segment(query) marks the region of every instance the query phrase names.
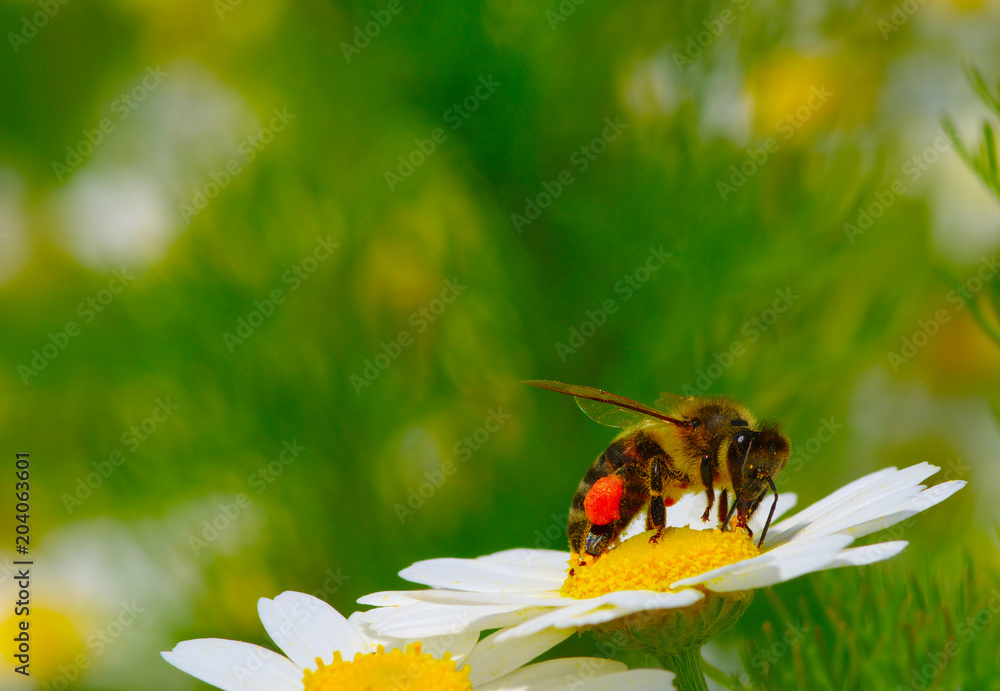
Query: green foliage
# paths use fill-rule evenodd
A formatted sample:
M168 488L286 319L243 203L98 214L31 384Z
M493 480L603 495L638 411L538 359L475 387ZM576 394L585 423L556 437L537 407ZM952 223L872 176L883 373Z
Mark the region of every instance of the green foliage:
M859 569L839 569L810 577L808 588L789 598L789 587L776 587L765 602L770 613L758 629L746 632L748 638L739 645L747 677L731 680L730 689L865 689L893 691L922 691L926 689L1000 689L995 672L1000 658L1000 559L995 538L981 537L987 548L978 540L934 557L933 565L915 569L889 564Z
M844 231L891 184L914 146L905 129L932 130L936 117L891 101L910 59L932 61L952 80L952 53L922 37L919 15L882 41L876 23L894 11L891 0L800 8L789 2L751 3L682 71L673 57L736 3L560 3L577 8L552 28L553 1L409 3L349 62L342 51L384 2L236 3L220 18L212 2L70 2L26 45L0 59L0 214L16 207L24 228L0 241L0 450L28 449L39 462L33 528L40 546L70 526L98 533L110 520L157 545L150 553L180 576L157 587L185 604L146 618L130 633L147 654L102 658L112 671L85 680L90 688L129 688L125 673L185 684L151 652L186 637L215 636L262 642L255 600L289 589L317 592L346 613L368 592L407 586L396 573L417 559L481 554L519 546L564 549L565 514L576 484L610 437L565 399L519 385L519 379L546 378L596 386L650 403L663 391L734 395L763 418L780 420L804 462L782 485L807 504L875 467L926 460L943 464L962 452L973 467L960 518L991 514L990 428L913 432L897 419L872 432L858 394L878 371L891 386L924 385L942 407L994 393L1000 366L963 339L964 311L903 369L889 373L887 353L945 302L938 274L943 244L933 233L931 192L915 185L857 238ZM957 523L976 573L937 572L937 555L924 550L934 531L914 533L906 573L842 570L777 589L771 635L761 629L767 599L760 596L736 632L755 643L742 651L749 662L790 618L812 622L813 630L766 675L748 663L748 674L767 689L862 683L856 665L874 663L873 678L893 688L976 612L993 565ZM86 323L77 308L105 288L117 261L94 261L87 253L135 199L116 198L89 236L75 237L59 205L110 170L148 185L170 213L163 250L128 263L138 279ZM172 73L65 181L52 169L152 64ZM297 117L188 223L176 213L279 107ZM939 677L974 688L997 645L991 628L964 646ZM253 508L217 541L196 554L189 543L219 506L243 493ZM973 149L957 148L997 193L995 121ZM26 384L18 371L72 320L82 331ZM520 233L511 220L567 169L574 179ZM385 177L440 127L448 137L392 190ZM294 289L284 277L314 251L319 236L341 245ZM618 116L628 127L582 170L573 157ZM276 288L287 298L241 343L226 340ZM449 114L489 75L502 85L454 129ZM179 408L133 449L130 434L168 396ZM782 135L811 88L823 84L834 96ZM423 316L448 281L469 286L433 320ZM997 337L993 311L1000 288L994 277L990 301L972 303L974 316ZM126 459L80 499L80 483L117 452ZM0 26L17 28L33 3L3 3ZM830 418L846 427L816 451L803 447ZM614 308L582 343L573 335L610 301ZM974 71L973 83L998 118L997 96ZM218 106L224 124L184 140ZM652 249L672 256L639 284ZM279 456L293 440L306 449L289 464ZM410 335L386 368L367 369ZM510 416L493 432L486 425L499 412ZM575 640L564 649L594 653ZM740 184L723 198L719 183ZM767 312L786 293L783 312Z
M946 115L943 119L943 125L956 151L966 164L1000 200L1000 170L997 163L997 143L994 131L995 122L984 119L982 123L982 136L977 146L971 149L966 145L952 120ZM1000 313L1000 275L993 274L988 282L988 290L971 298L969 302L970 310L979 325L994 341L1000 344L1000 325L997 320ZM991 90L979 69L972 65L966 65L967 77L979 98L989 108L993 118L1000 118L1000 81L995 92ZM959 280L946 272L946 279L952 285L959 285Z

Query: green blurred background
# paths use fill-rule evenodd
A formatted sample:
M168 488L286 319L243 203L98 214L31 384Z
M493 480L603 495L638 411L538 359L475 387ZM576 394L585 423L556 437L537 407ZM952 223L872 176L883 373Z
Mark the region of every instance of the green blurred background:
M203 689L157 655L187 637L225 637L265 643L255 600L290 589L316 593L346 613L361 594L405 586L395 572L419 559L482 554L518 546L564 549L565 512L578 480L611 437L564 398L519 385L521 378L548 378L600 387L651 403L660 392L733 394L764 418L782 421L795 449L781 486L806 504L875 468L929 461L970 485L947 503L892 531L911 546L888 564L803 578L762 593L734 631L705 650L720 684L734 688L998 688L1000 437L992 403L1000 377L994 317L1000 205L939 130L946 113L973 148L991 114L962 69L976 63L991 85L1000 73L1000 6L974 0L850 2L428 2L7 1L0 3L0 361L0 454L29 451L33 462L34 680L21 684L4 656L2 688ZM13 479L5 469L0 526L4 600L12 593ZM552 654L595 654L591 640L564 643ZM4 605L0 631L14 625Z

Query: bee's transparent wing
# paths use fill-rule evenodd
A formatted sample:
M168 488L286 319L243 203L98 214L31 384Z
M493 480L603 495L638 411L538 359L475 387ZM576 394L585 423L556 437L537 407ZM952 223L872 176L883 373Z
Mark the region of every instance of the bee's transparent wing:
M667 392L661 392L659 397L654 404L655 408L660 410L667 411L676 409L678 405L688 397L683 396Z
M617 428L628 428L653 419L649 416L632 410L619 407L616 404L575 396L575 400L579 408L594 421L600 424Z
M599 389L547 380L530 380L523 383L575 397L580 408L589 417L600 424L620 428L626 428L652 419L665 421L684 426L685 422L669 417L660 411L628 398L609 393Z

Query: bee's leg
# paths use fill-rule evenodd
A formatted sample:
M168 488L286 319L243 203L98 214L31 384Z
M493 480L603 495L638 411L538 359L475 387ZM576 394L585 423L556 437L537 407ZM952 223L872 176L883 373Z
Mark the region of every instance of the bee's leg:
M723 524L728 514L728 490L722 490L719 500L718 509L718 516L720 528Z
M707 522L710 516L713 506L715 498L713 483L714 481L714 474L711 454L703 456L700 468L701 479L705 488L707 499L707 507L702 517L702 522Z
M665 526L665 505L662 495L657 495L651 498L649 512L647 519L647 528L651 530L654 526L657 530L656 534L650 538L650 542L655 544L662 536Z
M663 488L662 483L661 460L660 456L654 456L651 460L649 476L649 486L650 502L646 525L647 530L657 529L656 535L651 538L651 542L657 542L662 535L665 525L665 506L662 494Z
M613 529L614 523L601 526L597 525L592 525L586 539L585 552L589 555L594 556L598 556L605 551L612 538L618 532Z

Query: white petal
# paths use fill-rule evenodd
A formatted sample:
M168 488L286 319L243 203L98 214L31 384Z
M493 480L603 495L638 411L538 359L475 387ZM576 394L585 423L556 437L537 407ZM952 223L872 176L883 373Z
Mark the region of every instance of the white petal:
M654 689L658 691L668 691L674 688L674 674L666 670L646 669L636 669L622 672L606 675L587 683L585 687L588 691L648 691ZM559 691L563 689L572 690L580 688L579 682L553 687L551 687L553 691Z
M612 545L622 542L646 531L646 521L648 514L648 509L644 508L639 511L621 532L616 540L611 543ZM671 526L671 517L668 511L666 526Z
M648 591L621 591L608 594L599 598L602 602L583 611L564 612L562 623L575 627L591 626L614 620L636 612L661 609L675 609L689 606L704 598L700 590L685 589L675 593L663 593Z
M410 605L419 602L411 597L409 591L381 591L358 598L357 603L365 605L384 607L385 606L393 606Z
M182 671L224 691L301 691L303 684L303 670L285 657L265 648L247 643L218 639L199 639L181 642L171 651L160 654L169 663Z
M475 691L546 691L557 689L563 684L576 684L570 688L582 688L584 681L601 676L623 671L627 668L622 663L602 658L560 658L525 666L495 681L476 687Z
M763 529L768 517L773 499L773 495L766 498L762 501L760 506L749 522L750 527L753 531L755 535L759 535ZM785 513L796 505L798 499L797 494L789 492L779 494L772 523L777 520Z
M862 566L885 560L897 555L909 544L905 541L889 541L865 546L852 548L841 551L834 560L827 564L823 569L835 568L845 566Z
M482 561L506 564L523 567L531 567L549 570L557 573L564 577L571 556L569 552L537 549L526 549L521 548L507 550L478 558L477 561Z
M321 658L326 664L332 663L334 651L339 651L345 660L352 660L356 653L367 652L362 638L342 615L325 602L311 595L287 590L272 601L262 597L257 604L262 623L275 644L279 646L293 662L303 668L316 668L316 658Z
M498 640L535 634L546 629L566 629L599 624L629 615L636 612L654 609L667 609L688 607L704 597L700 590L686 589L676 593L660 593L649 591L619 591L593 598L577 600L568 600L566 605L534 617L522 623L498 633Z
M371 625L373 629L381 635L414 638L436 635L446 635L467 631L477 631L514 625L544 610L538 607L441 605L428 603L420 603L415 605L380 608L361 613L360 618Z
M717 592L727 592L760 588L786 581L823 568L835 559L840 551L853 541L851 537L837 534L808 540L804 539L788 544L779 554L777 549L756 558L739 562L735 566L739 567L713 578L711 572L675 583L672 587L702 582L710 589Z
M479 641L480 631L476 630L441 636L434 636L421 639L423 652L430 654L439 659L443 657L446 652L451 653L451 658L459 668L467 663L467 658Z
M872 492L850 498L806 526L793 533L784 533L773 541L768 539L766 544L767 548L807 537L813 537L848 531L869 521L891 514L911 500L919 496L922 487L910 487L896 488L884 494Z
M439 558L419 562L401 571L399 575L407 580L433 587L481 592L513 591L542 591L557 590L565 579L565 561L561 570L554 570L548 565L529 567L513 563L483 559L471 559Z
M778 532L782 532L796 526L806 525L817 517L839 504L847 498L877 486L881 482L899 472L897 468L891 467L873 472L842 487L789 518L782 521L772 527Z
M574 633L574 631L557 631L547 630L534 635L500 641L497 636L503 631L493 633L480 641L466 659L466 664L471 666L470 680L474 687L481 683L486 683L506 675L554 647Z
M505 605L538 606L542 607L561 606L566 598L557 591L552 591L535 593L509 592L491 592L483 593L463 591L431 589L413 592L414 599L421 602L431 602L441 604L492 605Z
M422 652L429 654L438 659L442 659L445 653L450 653L455 664L460 667L479 639L479 631L440 636L429 636L419 639L422 647ZM367 652L375 652L380 644L386 652L396 649L404 650L418 639L393 637L379 634L374 631L369 624L362 620L362 612L354 612L348 620L366 642Z
M795 534L814 523L822 521L828 522L831 517L841 516L846 511L873 502L878 502L902 489L916 487L922 480L938 471L938 467L925 463L921 463L901 471L894 468L887 468L868 475L843 487L794 516L781 522L774 527L773 536L769 536L766 545L775 545L788 541Z
M673 506L666 508L666 523L668 527L691 527L697 529L705 528L707 524L700 519L707 505L707 499L703 493L683 495Z
M800 555L826 551L832 559L838 551L853 540L848 536L841 535L806 538L797 540L762 553L757 557L741 560L676 582L670 587L684 587L708 582L728 574L755 570L784 561L798 558Z
M874 518L851 526L847 531L852 537L857 538L865 536L896 524L926 510L943 501L965 486L966 481L948 481L928 488L906 501L897 505L894 511L885 515L879 515L877 511Z
M386 652L397 649L405 651L408 646L413 643L416 639L403 638L380 635L374 630L368 622L363 620L364 612L354 612L347 620L364 641L365 653L376 652L380 644Z

